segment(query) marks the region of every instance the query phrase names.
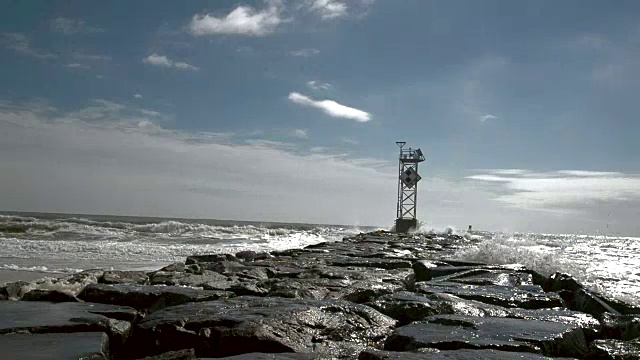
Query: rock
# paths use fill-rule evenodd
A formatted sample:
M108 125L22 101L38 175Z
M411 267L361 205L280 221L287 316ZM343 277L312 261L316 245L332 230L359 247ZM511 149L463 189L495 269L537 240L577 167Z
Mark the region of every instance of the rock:
M228 254L209 254L207 255L194 255L186 257L185 265L200 263L216 263L222 261L239 261L235 256Z
M640 316L634 315L622 315L606 312L601 315L602 330L604 338L609 338L623 340L631 340L640 337Z
M441 293L428 295L402 291L380 297L373 301L366 304L383 313L397 320L404 325L414 321L421 320L428 316L440 314L454 314L472 316L483 316L506 317L510 314L508 309L498 306L471 300L466 300L450 294Z
M77 332L73 333L26 334L14 334L0 335L0 349L2 349L2 359L7 360L31 360L54 359L80 359L103 360L109 359L109 339L106 333L100 332Z
M186 272L165 272L159 271L153 274L150 280L150 285L177 285L195 287L204 287L204 284L212 282L222 281L227 282L227 277L216 272L205 270L200 274L194 274Z
M583 358L589 360L603 359L626 360L635 360L640 359L640 340L637 339L632 342L610 339L605 340L596 340L591 343L589 349L589 353Z
M337 258L331 260L330 264L334 266L353 267L369 267L385 269L390 269L411 268L411 263L410 261L394 259L386 259L368 258L350 257L346 256L342 257L336 257Z
M268 279L267 271L265 267L247 266L241 263L237 262L226 261L222 261L217 263L208 263L206 268L203 263L203 268L211 270L223 275L228 276L236 276L243 279L264 280Z
M508 310L508 317L521 319L541 321L553 322L573 325L582 329L588 342L596 337L601 335L601 329L602 327L599 321L591 315L584 313L561 308L543 309L523 309L513 308Z
M129 284L91 284L84 288L77 297L88 302L127 306L141 311L152 312L170 306L191 302L216 300L222 298L227 298L235 295L231 292L208 290L199 290L190 288L175 286L160 286Z
M244 354L220 358L215 358L218 360L324 360L331 359L320 354L306 353L248 353ZM200 358L200 360L205 360L205 358Z
M415 283L415 291L421 293L429 294L442 293L449 293L465 299L474 300L490 304L506 307L519 307L527 309L563 307L563 300L555 293L545 293L540 286L535 285L531 286L518 286L514 287L510 286L488 285L484 286L472 285L464 285L448 282L424 281Z
M23 281L18 281L16 282L8 283L1 287L0 288L0 294L7 299L12 299L16 300L21 298L25 293L29 291L29 287L31 283Z
M159 270L159 271L168 272L184 272L185 270L185 263L181 262L178 262L171 264L164 267Z
M102 276L98 280L99 283L108 284L146 284L149 280L149 276L145 272L141 271L105 271Z
M172 351L163 353L158 355L146 357L137 360L197 360L194 349L184 349L182 350Z
M433 278L432 274L431 269L439 267L439 265L434 262L426 260L420 260L413 262L412 267L414 271L416 281L428 281Z
M548 292L553 291L568 290L574 292L578 290L583 288L574 278L567 274L556 272L547 279L542 286L544 291Z
M47 301L55 303L66 302L78 302L79 300L74 296L70 294L63 292L55 290L48 290L36 289L28 292L22 296L21 301Z
M489 360L517 359L528 360L550 360L559 358L552 358L532 353L522 352L511 352L492 350L468 350L464 349L458 350L443 351L435 349L430 349L430 351L418 352L397 352L368 349L360 353L359 360L427 360L474 360L478 359Z
M340 301L295 300L275 297L267 298L244 296L232 299L193 303L172 307L153 313L137 324L133 342L139 350L146 354L158 353L186 348L194 348L198 357L217 357L237 355L250 351L269 353L279 352L314 353L337 357L354 356L367 346L374 346L388 334L395 324L394 320L366 306Z
M235 257L242 260L246 262L249 262L257 260L262 260L267 259L272 257L272 255L266 252L262 252L258 253L254 251L248 250L244 251L241 251L235 254Z
M581 328L572 324L520 319L487 317L475 317L456 315L435 315L427 318L423 321L397 328L385 341L385 350L406 351L427 347L445 350L468 349L490 349L503 351L526 352L534 352L549 356L575 356L580 357L586 353L587 345Z

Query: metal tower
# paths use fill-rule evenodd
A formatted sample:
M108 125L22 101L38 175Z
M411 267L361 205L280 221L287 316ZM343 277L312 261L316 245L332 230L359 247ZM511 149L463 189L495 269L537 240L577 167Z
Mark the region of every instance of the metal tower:
M418 164L425 160L421 150L408 148L404 149L406 142L396 142L400 149L399 158L398 196L396 221L395 222L395 231L399 233L406 233L413 229L417 228L416 210L417 200L417 183L421 178L418 172Z

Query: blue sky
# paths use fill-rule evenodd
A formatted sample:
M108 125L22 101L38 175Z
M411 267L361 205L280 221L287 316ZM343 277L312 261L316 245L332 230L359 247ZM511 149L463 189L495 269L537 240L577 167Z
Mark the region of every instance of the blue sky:
M640 212L640 169L636 99L640 86L640 4L636 1L471 1L275 0L271 1L111 2L58 1L0 1L0 166L0 210L51 211L387 225L394 221L396 140L421 148L428 158L421 168L419 218L434 227L472 225L492 230L639 234L636 219Z

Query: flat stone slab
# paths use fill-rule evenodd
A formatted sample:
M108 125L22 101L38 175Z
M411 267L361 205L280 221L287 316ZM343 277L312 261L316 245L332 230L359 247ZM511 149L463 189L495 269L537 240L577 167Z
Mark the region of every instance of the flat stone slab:
M134 321L138 316L137 311L128 307L91 303L78 303L68 302L55 304L46 302L0 301L0 334L5 334L26 331L32 333L75 332L105 332L109 333L117 330L123 324L117 324L118 321Z
M387 339L385 343L385 350L407 351L430 347L445 350L468 349L490 349L503 351L540 353L547 356L571 356L582 357L587 351L587 344L582 330L578 325L554 322L507 318L487 317L475 317L456 315L438 315L426 318L423 322L416 322L396 329Z
M421 293L429 294L446 293L452 294L461 298L478 301L490 304L506 307L516 307L528 309L546 308L563 307L563 301L557 293L545 293L540 286L510 286L488 285L482 286L447 282L429 281L415 282L415 291Z
M367 346L374 346L393 330L396 321L367 306L339 300L299 300L274 297L267 298L247 296L229 299L186 304L172 307L152 313L137 324L132 342L136 344L136 349L146 355L186 348L194 348L198 357L217 357L239 355L250 351L266 353L294 352L323 354L328 357L354 357Z
M493 350L465 350L467 349L457 350L443 351L435 349L431 349L423 352L397 352L368 349L359 354L359 360L454 360L501 360L508 359L531 360L543 360L562 359L557 357L549 357L533 353L521 352L509 352ZM565 360L570 358L561 358Z
M640 359L640 338L632 341L624 341L612 339L600 339L593 341L590 345L590 350L586 357L588 359L614 359L627 360Z
M0 335L0 347L3 360L43 360L47 359L56 360L74 360L85 359L98 360L109 360L109 339L106 333L100 332L78 332L72 333L32 334L14 334Z
M78 298L88 302L127 306L140 310L152 312L166 307L178 305L189 302L208 301L231 297L235 296L232 292L209 290L200 290L191 288L176 286L161 286L130 284L92 284L87 286L79 293Z

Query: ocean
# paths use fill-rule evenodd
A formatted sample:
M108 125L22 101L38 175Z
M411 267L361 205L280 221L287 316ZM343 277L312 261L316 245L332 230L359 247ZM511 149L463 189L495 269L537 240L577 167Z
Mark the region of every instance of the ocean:
M343 237L377 229L373 227L212 220L30 213L0 213L0 270L7 271L42 273L50 276L63 275L96 268L120 270L154 270L171 263L184 260L187 255L210 253L233 253L243 250L268 251L302 247L326 241L341 241ZM461 233L469 242L451 257L456 259L499 264L519 263L546 275L559 271L571 274L590 289L629 303L640 305L640 238L586 235L515 233L483 232ZM431 232L435 230L422 228L418 231Z

